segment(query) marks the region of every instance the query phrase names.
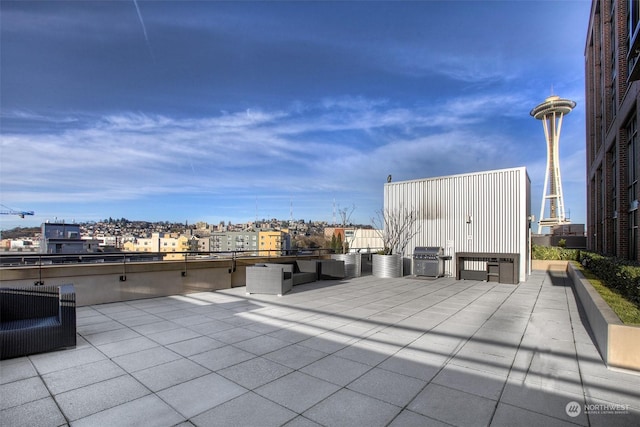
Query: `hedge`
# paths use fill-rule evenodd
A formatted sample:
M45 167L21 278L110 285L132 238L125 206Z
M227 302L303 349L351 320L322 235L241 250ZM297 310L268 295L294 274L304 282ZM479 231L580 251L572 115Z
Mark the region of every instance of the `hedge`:
M581 264L596 276L609 288L615 290L635 305L640 307L640 266L635 263L617 258L607 257L589 252L583 252L581 255Z
M539 260L559 260L576 261L580 261L580 250L574 249L567 249L559 247L549 247L545 246L533 245L532 248L532 259Z

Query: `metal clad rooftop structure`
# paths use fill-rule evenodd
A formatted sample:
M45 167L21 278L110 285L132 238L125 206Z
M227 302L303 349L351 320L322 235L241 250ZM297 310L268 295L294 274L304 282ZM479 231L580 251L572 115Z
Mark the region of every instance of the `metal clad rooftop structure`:
M496 170L389 183L384 185L384 211L405 208L418 212L419 220L415 226L420 230L406 246L408 252L417 246L442 246L445 250L445 254L454 257L449 266L444 266L448 273L455 271L455 252L507 253L515 253L520 255L520 280L525 281L528 268L528 248L530 208L530 180L524 167L510 169ZM405 258L412 253L404 253Z

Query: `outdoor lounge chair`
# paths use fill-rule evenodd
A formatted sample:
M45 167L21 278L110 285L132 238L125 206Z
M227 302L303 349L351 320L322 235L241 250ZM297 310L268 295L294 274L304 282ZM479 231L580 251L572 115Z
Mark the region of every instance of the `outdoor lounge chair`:
M344 279L346 275L345 270L345 262L342 260L318 260L318 274L321 279L327 280Z
M297 260L292 263L272 263L256 264L269 267L273 266L283 268L285 272L290 274L292 281L292 286L318 281L319 277L317 260Z
M291 272L286 270L289 265L282 265L274 264L264 265L256 264L258 265L246 267L246 293L249 294L255 293L260 294L269 294L281 296L290 291L291 291L293 284Z
M319 279L318 272L318 266L316 260L296 260L293 265L293 286L317 281Z
M47 286L24 288L0 288L0 360L49 351L69 347L74 347L76 343L76 310L75 291L73 285L64 285L60 286Z

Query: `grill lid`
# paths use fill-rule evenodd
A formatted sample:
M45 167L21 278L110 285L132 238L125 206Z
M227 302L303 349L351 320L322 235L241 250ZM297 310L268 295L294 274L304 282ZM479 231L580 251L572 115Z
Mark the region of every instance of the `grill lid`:
M444 249L441 247L426 247L418 246L420 247L415 247L413 255L413 259L436 259L442 257L444 253Z
M419 247L415 247L414 254L431 254L442 255L444 251L442 247L427 247L417 246Z

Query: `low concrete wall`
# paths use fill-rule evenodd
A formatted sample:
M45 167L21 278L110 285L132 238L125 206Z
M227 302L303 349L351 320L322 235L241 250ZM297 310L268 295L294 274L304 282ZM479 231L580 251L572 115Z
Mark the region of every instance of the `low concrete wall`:
M159 262L84 264L54 265L3 268L0 277L0 287L29 287L40 281L47 285L73 284L76 290L77 306L133 300L138 299L231 288L232 260L216 261L191 261L185 266L185 262Z
M552 260L532 260L532 270L541 270L546 271L550 270L555 271L567 271L567 266L569 262L568 261Z
M619 318L584 276L581 271L567 261L532 260L532 269L541 270L566 271L572 280L577 297L584 311L595 340L596 345L606 365L610 367L640 371L640 326L624 325Z
M640 327L622 324L623 323L579 270L569 263L567 269L569 275L572 279L577 294L595 338L596 344L605 363L609 367L621 368L640 371Z
M0 287L31 287L37 282L53 286L65 284L73 284L76 290L77 305L82 306L164 296L186 294L195 292L212 291L246 285L246 266L264 262L291 262L296 257L254 257L256 258L204 260L174 261L123 263L78 264L8 267L0 269Z

